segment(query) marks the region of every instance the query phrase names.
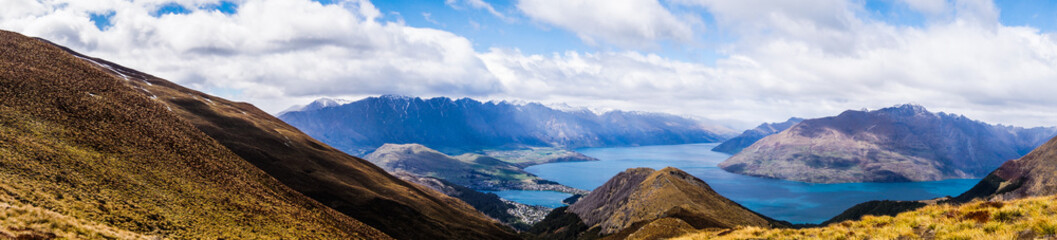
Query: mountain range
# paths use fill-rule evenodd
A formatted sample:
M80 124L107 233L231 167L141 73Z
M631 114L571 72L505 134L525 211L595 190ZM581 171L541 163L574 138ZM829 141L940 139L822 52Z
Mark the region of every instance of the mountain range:
M764 137L772 135L783 131L804 120L804 119L794 117L780 123L765 123L760 125L755 128L747 130L735 137L725 141L713 148L712 151L721 152L733 155L738 153L743 149L750 146Z
M312 136L349 153L360 155L365 154L387 143L417 143L445 153L456 154L491 149L515 149L529 147L555 147L569 149L587 147L626 146L694 143L718 142L727 138L728 131L692 119L666 114L618 111L611 111L599 114L585 109L577 110L559 110L536 103L516 104L505 102L481 102L467 98L455 100L443 97L427 99L388 95L344 103L324 98L299 109L290 110L280 114L279 118Z
M765 137L718 165L726 171L747 175L817 183L863 182L930 181L957 178L975 178L982 177L1006 161L1022 156L1057 134L1057 128L1050 127L1024 128L990 124L969 119L964 116L944 113L933 113L920 106L909 104L872 111L846 111L837 116L805 120L782 132Z
M4 189L1 199L7 205L61 214L62 218L98 229L118 229L165 238L224 238L247 239L314 238L347 239L516 239L513 231L479 212L466 203L436 191L398 179L366 161L333 149L249 104L229 101L176 85L168 81L100 59L88 57L50 43L9 32L0 32L0 82L0 109L3 123L0 128L0 188ZM34 234L64 236L70 230L28 225Z

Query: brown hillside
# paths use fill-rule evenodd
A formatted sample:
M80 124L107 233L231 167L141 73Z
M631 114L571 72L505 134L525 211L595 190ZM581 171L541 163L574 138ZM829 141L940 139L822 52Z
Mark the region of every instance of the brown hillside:
M365 160L351 156L315 140L297 129L247 103L233 102L179 86L171 82L99 59L81 56L119 79L129 78L123 82L126 86L137 90L143 96L148 96L163 104L179 117L190 123L242 158L292 188L326 205L399 239L508 239L515 236L506 228L463 202L427 188L414 185L394 177Z
M955 201L966 202L978 198L990 200L1010 200L1030 197L1047 196L1057 194L1057 138L1055 138L1019 159L1008 161L984 178L981 182L965 193L957 197Z
M578 215L586 225L600 230L600 235L608 235L620 232L631 233L637 228L659 219L667 217L680 220L698 229L711 227L726 228L738 226L771 226L780 224L768 218L751 211L713 191L705 182L678 169L669 167L658 171L647 168L629 169L617 175L568 208L568 211ZM653 225L650 229L663 229Z
M59 214L87 225L101 224L117 230L180 239L202 238L257 239L322 238L328 239L387 238L385 234L308 198L289 188L248 162L167 108L162 102L152 100L147 92L130 87L129 82L50 44L15 33L0 31L0 202ZM44 236L70 230L61 224L36 225L31 221L28 226L3 226L9 229L30 228ZM76 238L104 238L100 236L77 236Z

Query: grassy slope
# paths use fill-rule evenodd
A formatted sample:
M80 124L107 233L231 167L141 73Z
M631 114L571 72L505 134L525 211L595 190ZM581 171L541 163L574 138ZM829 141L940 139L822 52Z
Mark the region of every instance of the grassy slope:
M222 145L141 92L126 85L127 81L45 42L0 30L0 167L0 201L13 206L31 205L76 219L137 233L176 238L386 238L384 234L353 219L332 210L292 190L240 158Z
M73 239L149 239L148 236L112 227L97 223L71 217L38 207L27 205L11 205L4 203L0 203L0 227L0 239L50 239L54 238ZM3 202L10 202L9 199Z
M470 205L430 189L403 181L362 159L351 156L315 140L297 129L247 103L234 102L182 87L162 79L98 59L92 60L107 66L99 69L113 69L131 80L122 82L128 87L135 89L144 96L154 97L178 116L223 145L240 157L293 189L334 209L399 239L507 239L514 236L510 230L477 211Z
M826 227L799 229L770 229L755 227L741 227L730 230L705 230L680 237L679 239L1016 239L1051 238L1057 237L1057 196L1037 197L1005 202L992 202L978 201L957 206L945 204L927 206L914 211L902 213L894 217L886 216L868 216L859 221L848 221L830 225Z
M962 195L957 197L956 201L968 201L976 198L1004 200L1009 199L1015 199L1034 196L1041 196L1057 194L1057 137L1046 143L1019 159L1008 161L987 176L977 185Z

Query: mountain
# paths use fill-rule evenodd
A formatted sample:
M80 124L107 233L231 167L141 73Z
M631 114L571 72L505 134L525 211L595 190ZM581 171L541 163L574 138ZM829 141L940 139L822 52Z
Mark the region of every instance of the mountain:
M288 112L303 111L309 111L316 110L328 107L333 107L342 105L352 102L342 99L324 98L320 98L307 105L299 105L293 106L279 113L278 115L284 114Z
M587 192L541 179L535 175L527 172L517 165L495 158L478 154L468 153L453 157L418 144L385 144L364 158L391 173L405 172L417 176L438 178L456 184L474 189L494 191L513 189L536 190L548 190L578 194Z
M48 96L59 100L32 98L46 103L55 104L69 115L60 119L85 118L96 122L59 129L63 131L91 130L116 126L108 122L145 121L158 130L132 126L120 126L130 132L120 133L105 133L113 138L89 138L70 132L88 146L105 146L109 144L159 144L168 148L146 150L147 156L134 155L134 161L149 161L149 166L70 163L67 167L112 166L106 173L137 172L170 165L183 171L141 177L116 175L95 182L129 181L133 183L161 179L178 182L199 180L222 186L221 190L206 192L208 187L180 189L176 192L200 193L215 197L204 199L190 197L185 200L163 199L154 202L188 203L215 212L235 211L248 220L217 218L216 223L209 221L195 223L200 229L187 229L206 238L234 224L262 224L273 218L288 225L277 231L295 237L290 231L314 237L327 238L311 230L345 222L359 221L394 238L403 239L508 239L515 236L509 229L478 212L467 204L431 189L402 181L365 160L351 156L318 141L249 104L233 102L179 86L168 81L105 61L49 46L37 46L48 50L16 53L18 69L47 69L55 76L35 82L14 84L12 93L26 95L46 86L67 84L73 86L62 95ZM292 189L290 198L305 197L314 213L297 213L292 216L268 213L275 196L265 203L241 202L236 197L225 201L224 194L248 194L273 188ZM174 126L184 128L228 154L224 157L189 155L189 150L210 148L181 142L165 142ZM175 197L180 195L147 187L135 189L136 194L120 192L111 193L129 196L127 200L102 202L113 204L128 202L132 206L119 208L152 216L157 212L140 207L139 200L143 194ZM239 185L223 178L240 178L248 173L260 173L257 178L269 179L271 185L263 187ZM132 103L152 107L141 111L127 111L120 115L99 110ZM29 59L61 59L74 68L56 69L49 67L55 63L28 65ZM206 203L220 203L233 202L266 210L241 210L223 205L215 206ZM206 159L227 159L242 167L222 166L210 167ZM100 158L127 151L135 148L111 147ZM109 193L110 185L96 189L78 190L84 193ZM170 164L171 159L192 159L195 165L184 167L177 162ZM184 228L194 219L176 218L185 221L165 228ZM314 216L335 211L337 220ZM147 233L154 227L136 221L137 226ZM42 45L43 41L28 40L19 44ZM119 98L107 95L115 91L128 93ZM203 211L179 210L185 214L202 214ZM88 107L100 99L107 100L97 107ZM255 228L244 228L239 231L263 231ZM366 229L360 234L374 239ZM343 229L352 229L353 223L348 223ZM91 75L92 79L73 74ZM200 168L202 172L185 172ZM150 135L153 130L164 134ZM100 219L108 214L97 214Z
M734 173L756 176L817 183L863 182L929 181L956 178L974 178L984 176L1007 160L1017 158L1027 153L1057 133L1057 128L1023 128L989 124L969 119L963 116L944 113L931 113L921 106L911 105L902 105L873 111L847 111L835 117L805 120L789 129L762 139L718 165L725 170Z
M569 228L590 229L583 234L614 237L613 235L626 236L633 234L641 227L661 219L670 218L662 221L691 225L694 229L711 228L730 228L738 226L784 226L784 224L773 220L747 209L715 192L703 181L678 169L669 167L659 170L644 168L633 168L620 173L563 211L576 215L576 217L554 215L540 223L547 224L557 218L579 219L584 226L578 227L574 224ZM652 226L652 230L661 229Z
M3 238L32 239L48 239L52 237L87 238L161 238L184 239L208 238L249 239L310 238L353 239L387 239L385 233L327 207L297 192L248 162L169 108L170 104L154 99L147 92L179 91L161 86L169 83L156 80L127 79L106 67L43 41L0 30L0 167L0 205L3 213ZM149 90L140 88L148 83L156 85Z
M1055 138L1019 159L1008 161L985 177L982 181L965 193L954 199L960 202L967 202L975 199L996 200L1004 200L1046 196L1057 194L1057 138Z
M736 154L746 147L750 146L759 140L763 138L777 133L783 131L804 120L804 119L794 117L780 123L765 123L753 129L747 130L735 137L727 140L712 149L712 151L721 152L729 154Z
M537 103L515 104L504 102L481 102L467 98L455 100L443 97L428 99L387 95L379 97L371 97L346 104L315 109L307 108L300 111L285 112L280 118L308 134L349 153L360 155L375 149L386 143L418 143L445 153L456 154L487 149L509 149L529 147L553 147L568 148L673 144L715 142L723 140L726 136L699 121L667 114L615 111L598 114L588 110L568 111L557 110Z

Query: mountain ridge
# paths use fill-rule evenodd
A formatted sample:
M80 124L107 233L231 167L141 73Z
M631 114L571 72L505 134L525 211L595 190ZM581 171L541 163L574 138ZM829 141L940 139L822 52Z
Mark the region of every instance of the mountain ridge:
M100 224L142 235L166 238L263 238L268 239L308 237L370 239L389 238L385 233L327 207L288 187L246 161L147 94L144 89L131 87L127 84L134 81L144 85L151 82L130 78L50 43L0 30L0 94L0 173L0 201L18 207L31 207L64 215L45 219L73 219L86 222L85 226ZM8 230L22 228L45 232L56 230L38 225L6 226Z
M416 143L452 155L490 149L515 149L527 147L556 147L571 149L584 147L645 145L714 142L725 139L726 135L708 131L700 121L666 114L612 111L599 115L587 110L567 112L553 109L538 103L529 103L522 105L501 101L480 102L469 98L453 99L441 97L427 99L390 95L379 97L370 97L342 105L313 110L286 112L280 118L310 135L352 154L363 155L386 143Z

